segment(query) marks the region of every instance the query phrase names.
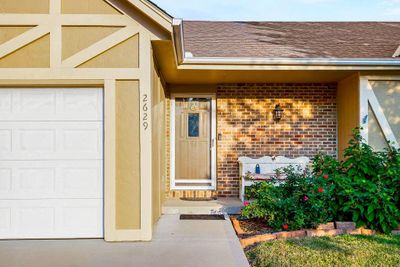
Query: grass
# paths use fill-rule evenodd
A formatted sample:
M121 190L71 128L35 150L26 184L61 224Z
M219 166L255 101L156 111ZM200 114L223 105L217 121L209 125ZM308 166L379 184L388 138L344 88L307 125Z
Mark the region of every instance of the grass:
M333 237L319 237L281 240L263 243L253 248L246 252L248 258L252 266L303 266L301 267L323 266L400 266L400 236L386 235L367 236L357 235L344 235Z

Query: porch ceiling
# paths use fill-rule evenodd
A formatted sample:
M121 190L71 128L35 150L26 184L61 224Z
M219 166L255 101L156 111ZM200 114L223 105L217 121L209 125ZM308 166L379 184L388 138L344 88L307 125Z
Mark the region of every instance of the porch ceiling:
M229 83L255 83L268 82L279 83L283 82L287 83L332 82L339 81L356 72L353 70L261 70L257 69L253 70L218 70L196 69L181 69L177 68L175 58L172 42L168 41L158 41L153 43L153 50L163 77L167 83L180 84L206 84Z

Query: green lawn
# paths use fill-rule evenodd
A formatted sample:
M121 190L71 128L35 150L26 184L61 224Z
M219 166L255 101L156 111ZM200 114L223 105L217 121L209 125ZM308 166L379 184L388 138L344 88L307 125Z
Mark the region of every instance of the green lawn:
M371 236L351 235L342 235L344 236L293 239L263 243L247 251L247 256L253 266L300 266L304 267L319 266L400 266L400 236L382 235Z

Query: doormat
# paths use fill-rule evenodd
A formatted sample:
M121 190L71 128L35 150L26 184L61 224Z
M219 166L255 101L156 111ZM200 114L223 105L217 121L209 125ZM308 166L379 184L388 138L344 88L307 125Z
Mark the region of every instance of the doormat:
M225 216L222 214L181 214L180 216L180 220L225 220Z
M180 200L187 201L210 201L215 200L218 198L214 197L181 197Z

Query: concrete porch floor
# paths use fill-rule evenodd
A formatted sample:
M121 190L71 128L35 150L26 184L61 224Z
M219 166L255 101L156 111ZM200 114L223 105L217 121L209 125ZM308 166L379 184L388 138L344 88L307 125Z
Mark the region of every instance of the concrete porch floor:
M110 267L124 267L128 266L153 267L163 266L167 267L196 266L201 267L205 266L210 267L216 266L221 267L244 267L249 265L229 220L213 221L179 221L179 215L163 215L155 228L153 242L107 243L102 240L95 239L89 240L34 240L0 241L0 266L9 267L72 267Z
M189 201L178 199L167 199L164 203L162 209L162 214L170 215L173 214L239 214L243 204L238 198L217 198L219 199L208 201Z

